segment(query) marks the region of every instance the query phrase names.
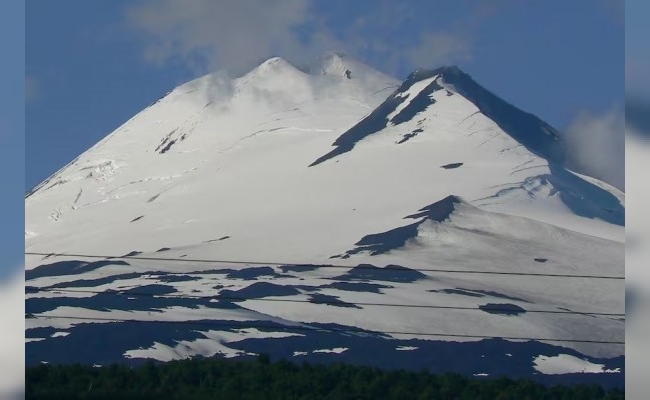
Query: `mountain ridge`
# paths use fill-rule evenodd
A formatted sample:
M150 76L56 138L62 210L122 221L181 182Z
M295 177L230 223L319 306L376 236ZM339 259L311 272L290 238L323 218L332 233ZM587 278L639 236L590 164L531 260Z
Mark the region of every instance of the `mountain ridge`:
M410 102L409 106L416 104L415 110L406 118L411 117L430 105L430 96L434 91L445 89L438 83L439 79L477 106L480 111L495 122L507 133L533 153L548 160L553 163L564 165L566 156L566 147L559 132L534 115L523 111L511 105L478 84L467 74L456 65L440 66L432 70L418 69L411 73L405 80L376 111L379 115L369 115L366 124L373 125L363 129L363 132L357 133L360 128L358 124L336 140L333 145L343 148L335 150L313 162L310 166L314 166L334 156L350 150L354 145L346 142L345 136L363 137L377 132L382 126L383 120L405 100L404 95L414 84L430 79L434 79L426 88L418 93L419 97ZM402 122L397 114L397 119L389 121L398 124Z

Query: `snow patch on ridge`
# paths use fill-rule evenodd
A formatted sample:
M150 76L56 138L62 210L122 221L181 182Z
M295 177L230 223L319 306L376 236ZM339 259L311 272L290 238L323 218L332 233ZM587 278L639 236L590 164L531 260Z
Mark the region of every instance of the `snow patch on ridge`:
M387 115L387 120L392 121L393 119L396 116L400 114L400 112L410 104L418 94L436 80L439 76L435 76L415 83L405 91L397 94L396 97L403 98L406 100L398 105L395 110L391 113ZM393 122L391 124L395 125Z
M336 347L338 348L325 349L321 349L313 350L312 353L329 353L340 354L348 350L348 348L342 347Z
M544 374L556 375L561 374L584 373L621 373L620 368L606 369L605 365L592 363L586 360L567 354L560 354L556 356L548 356L540 355L533 360L534 366L533 364L534 369Z

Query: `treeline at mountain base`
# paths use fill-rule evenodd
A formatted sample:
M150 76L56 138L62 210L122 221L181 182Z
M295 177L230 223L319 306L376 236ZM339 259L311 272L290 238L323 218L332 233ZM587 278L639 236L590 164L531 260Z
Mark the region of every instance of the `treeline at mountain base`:
M525 379L515 380L504 378L469 378L456 374L433 375L427 372L387 371L369 367L336 364L328 365L295 364L287 361L270 362L268 356L262 355L255 361L241 361L202 358L154 364L149 362L140 367L117 365L98 367L75 365L42 365L26 368L26 399L255 399L299 399L303 400L322 399L342 400L381 399L472 399L524 400L563 399L579 400L608 399L624 399L624 391L617 389L606 390L596 385L555 386L549 387Z

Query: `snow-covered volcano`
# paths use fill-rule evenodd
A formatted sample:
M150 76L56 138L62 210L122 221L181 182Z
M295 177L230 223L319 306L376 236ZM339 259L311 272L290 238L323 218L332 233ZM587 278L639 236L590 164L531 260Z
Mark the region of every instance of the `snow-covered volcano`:
M480 373L516 373L526 375L555 369L547 363L577 357L590 365L622 368L623 345L586 342L623 342L624 318L611 314L624 313L623 280L521 276L511 273L594 276L624 276L624 193L600 181L565 169L563 136L547 124L496 97L454 66L413 73L402 83L354 59L330 53L309 67L296 68L281 58L270 58L245 76L231 80L216 72L175 88L27 194L26 203L26 252L75 254L75 256L26 256L27 313L59 319L27 319L27 362L77 360L99 364L122 358L152 357L163 360L194 355L271 353L275 356L337 360ZM130 254L138 258L93 260L78 254L114 256ZM134 320L186 321L182 324L122 322ZM86 345L84 357L61 349ZM88 335L105 336L109 343L85 340ZM488 339L482 337L549 339L532 341ZM375 350L387 354L384 358L363 356ZM216 329L210 321L231 323ZM131 292L121 297L107 289ZM463 353L467 362L450 361Z

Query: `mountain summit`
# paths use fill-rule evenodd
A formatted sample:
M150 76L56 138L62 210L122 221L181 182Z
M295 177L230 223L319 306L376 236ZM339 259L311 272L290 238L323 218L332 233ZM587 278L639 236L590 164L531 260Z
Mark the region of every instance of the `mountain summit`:
M477 84L472 78L456 66L445 66L432 70L417 70L411 74L393 94L372 114L346 134L350 136L362 138L377 131L390 123L397 125L409 120L434 103L433 93L444 89L448 95L455 93L460 95L473 104L481 114L493 121L505 132L535 155L542 157L553 163L563 163L565 148L560 134L556 130L533 115L524 112L509 104ZM334 143L342 148L332 153L349 150L349 140L344 136ZM315 164L324 161L327 157L318 160ZM401 112L392 115L397 109Z
M278 57L269 59L247 74L231 80L215 72L182 85L135 116L31 191L25 202L26 285L30 287L26 305L27 363L77 361L97 364L151 358L164 361L191 356L245 357L261 352L298 360L347 361L394 367L496 374L516 374L538 378L541 371L622 368L624 324L617 316L624 304L623 280L576 278L587 276L623 277L625 194L606 184L565 168L561 135L546 123L496 97L455 66L416 71L401 82L347 56L329 54L300 69ZM90 337L111 337L109 344L83 339Z
M347 79L352 79L353 76L362 75L368 71L367 66L359 60L341 53L331 52L318 57L313 63L306 67L306 71L312 74L321 75L327 75L343 77Z

